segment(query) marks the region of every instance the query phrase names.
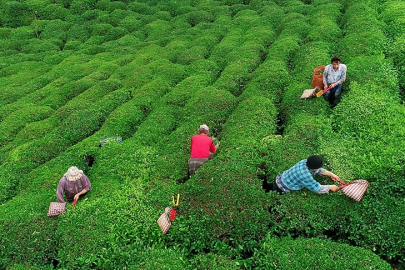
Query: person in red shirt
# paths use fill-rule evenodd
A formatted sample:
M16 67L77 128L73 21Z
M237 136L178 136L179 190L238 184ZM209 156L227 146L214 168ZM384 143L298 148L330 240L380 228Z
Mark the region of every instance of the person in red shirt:
M194 175L198 169L200 167L206 162L210 159L210 153L215 153L217 146L215 146L212 139L208 136L209 132L209 129L207 125L204 124L199 127L199 134L192 137L190 146L191 150L190 159L188 160L190 177Z

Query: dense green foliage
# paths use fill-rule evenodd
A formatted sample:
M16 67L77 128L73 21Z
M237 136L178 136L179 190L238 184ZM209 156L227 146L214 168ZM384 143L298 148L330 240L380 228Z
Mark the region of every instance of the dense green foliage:
M359 269L405 269L405 200L405 143L405 109L403 104L405 81L405 6L403 1L387 0L244 0L187 0L181 1L111 0L0 0L0 269ZM262 187L263 179L272 182L277 174L313 154L323 155L326 167L344 180L367 179L371 186L360 202L355 202L339 192L321 196L305 189L281 196L272 191L266 193ZM314 67L328 64L334 55L339 55L348 67L348 75L339 104L332 110L323 99L299 100L302 91L309 88ZM92 190L64 215L50 218L46 216L49 203L56 200L55 193L59 180L71 165L84 171L92 183ZM221 141L216 156L189 178L187 161L190 153L190 139L203 122L210 127L210 134ZM166 206L171 205L171 195L181 193L178 214L168 234L162 235L156 221ZM121 136L124 141L99 147L99 141L109 136ZM333 184L328 177L317 177L321 184Z

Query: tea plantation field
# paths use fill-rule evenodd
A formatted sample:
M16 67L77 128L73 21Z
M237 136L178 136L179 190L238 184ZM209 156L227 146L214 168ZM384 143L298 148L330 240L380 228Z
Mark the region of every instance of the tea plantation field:
M156 0L0 0L0 269L359 269L405 269L405 83L405 0ZM262 188L264 180L273 181L277 174L313 154L321 155L325 161L324 167L346 180L367 179L371 185L361 201L357 203L340 192L318 195L306 189L281 196ZM339 105L332 109L323 99L299 100L303 90L310 88L313 68L328 64L336 54L349 69ZM56 201L55 192L60 179L71 165L82 169L92 183L92 190L64 215L50 218L46 216L50 202ZM215 157L188 179L189 141L203 122L210 127L210 134L221 141ZM156 222L166 206L172 205L172 196L181 193L179 210L170 232L163 236ZM99 141L109 136L121 136L124 141L99 147ZM321 184L334 184L329 177L316 176Z

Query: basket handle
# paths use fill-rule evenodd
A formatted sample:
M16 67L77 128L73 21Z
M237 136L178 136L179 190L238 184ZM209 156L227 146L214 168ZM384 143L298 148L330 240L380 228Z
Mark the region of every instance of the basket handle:
M342 184L342 186L339 186L338 189L339 190L349 185L351 182L350 183L346 183L343 181L336 178L332 176L331 178L333 178L331 179Z

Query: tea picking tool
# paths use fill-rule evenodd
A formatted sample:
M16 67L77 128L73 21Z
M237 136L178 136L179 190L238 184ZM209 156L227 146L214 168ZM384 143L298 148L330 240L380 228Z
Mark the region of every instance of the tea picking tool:
M319 91L320 92L316 93L316 96L319 97L330 90L331 89L333 88L331 87L330 85L327 89Z
M77 201L77 199L75 198L73 203L72 205L74 208Z
M171 213L170 220L172 220L172 222L175 218L176 213L176 209L174 208L177 208L179 204L179 202L180 194L177 194L177 201L175 204L175 200L173 195L172 198L173 206L175 206L171 209Z

